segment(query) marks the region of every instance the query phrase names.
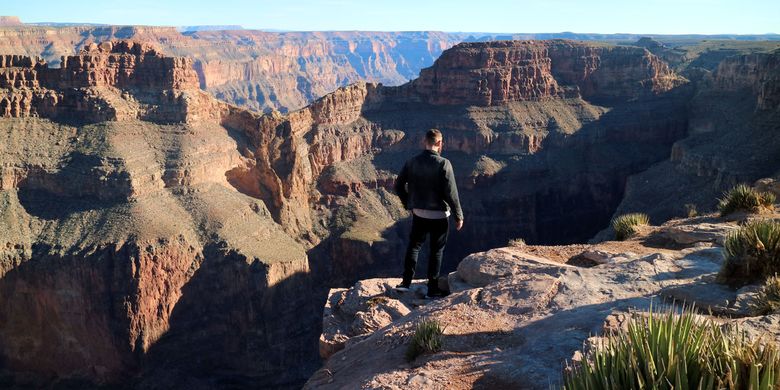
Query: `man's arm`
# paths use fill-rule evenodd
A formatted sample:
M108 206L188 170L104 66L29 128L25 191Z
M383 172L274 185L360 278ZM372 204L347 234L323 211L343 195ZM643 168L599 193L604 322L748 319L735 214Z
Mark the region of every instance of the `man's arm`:
M405 164L396 179L394 186L395 193L397 194L401 201L404 208L407 208L409 195L407 190L408 174L408 169L407 164Z
M444 199L451 208L454 214L456 221L458 230L460 230L464 217L463 212L461 207L453 170L450 162L446 160L444 167L445 178Z

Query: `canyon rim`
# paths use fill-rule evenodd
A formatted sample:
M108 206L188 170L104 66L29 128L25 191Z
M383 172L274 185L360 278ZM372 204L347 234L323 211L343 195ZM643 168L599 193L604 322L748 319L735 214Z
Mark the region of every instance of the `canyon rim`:
M563 365L587 339L647 308L651 299L688 300L753 332L780 338L777 314L755 317L745 307L750 292L714 283L726 234L755 217L721 218L715 214L718 196L736 184L747 183L765 191L780 193L780 40L775 36L708 36L605 34L527 34L345 31L273 32L226 26L168 27L40 23L28 24L13 16L0 21L0 388L545 388L559 384ZM409 214L392 191L395 175L431 127L444 131L445 156L453 163L467 222L462 232L451 233L441 283L452 294L435 302L393 292L409 232ZM446 328L445 350L410 364L401 358L412 327L421 317L461 323ZM615 242L610 220L630 212L646 212L653 226L627 242ZM556 337L542 338L545 329L556 330Z

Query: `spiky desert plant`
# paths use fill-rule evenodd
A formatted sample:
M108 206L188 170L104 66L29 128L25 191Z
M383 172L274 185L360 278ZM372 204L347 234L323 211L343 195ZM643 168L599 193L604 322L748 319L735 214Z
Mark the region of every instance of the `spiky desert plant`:
M678 315L670 310L665 313L653 313L652 309L647 317L632 317L625 332L617 332L608 336L605 342L587 355L586 359L576 364L564 376L564 389L580 390L653 389L775 389L780 385L780 355L776 345L749 339L738 331L725 331L711 320L697 320L691 308Z
M515 239L510 239L508 242L508 246L515 247L523 247L527 245L524 239L522 238L517 238Z
M414 361L420 354L440 351L442 347L442 341L443 329L438 321L434 319L422 319L417 325L414 333L408 346L405 356L408 362Z
M780 313L780 277L776 275L767 279L762 287L758 292L751 305L751 310L754 315L766 315L776 313Z
M628 214L620 215L612 220L612 226L615 232L617 240L622 241L636 234L635 226L644 226L649 224L649 217L643 213L630 213Z
M758 280L780 273L780 222L767 219L751 221L738 229L727 234L724 243L724 253L725 259L719 275L722 281L729 282L746 282Z
M689 203L684 205L684 206L686 210L686 214L688 218L693 218L698 216L699 214L697 208L698 207L694 204Z
M744 211L752 213L756 213L764 209L773 210L776 199L774 194L767 192L760 192L744 184L739 184L723 194L723 198L719 199L718 208L722 217L737 211Z

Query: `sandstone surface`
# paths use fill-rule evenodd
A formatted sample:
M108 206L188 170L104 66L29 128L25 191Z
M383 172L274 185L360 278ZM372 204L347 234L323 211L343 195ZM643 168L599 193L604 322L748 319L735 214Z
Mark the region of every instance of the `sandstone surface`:
M733 289L713 281L723 259L722 250L708 235L714 230L725 232L738 224L709 216L712 220L706 224L696 220L678 220L672 225L658 227L628 242L604 242L593 246L553 247L508 247L472 254L461 262L455 275L465 286L462 290L419 307L370 334L347 342L345 348L330 357L324 367L312 376L304 388L463 389L517 388L524 389L546 389L559 384L567 362L583 358L579 351L589 344L598 344L600 336L620 330L628 317L676 304L695 304L702 317L710 317L723 326L738 326L753 337L762 337L770 342L780 342L780 325L776 315L752 317L744 302L749 302L750 288ZM424 318L437 319L444 327L442 351L422 355L412 362L404 360L404 353L416 323ZM573 261L582 251L624 254L623 259L589 267L583 267L543 258L531 253L547 253ZM673 226L694 233L684 247L645 246L649 242L656 243ZM374 291L373 295L364 296L362 302L391 299L388 292ZM357 285L351 289L334 292L330 296L356 294ZM371 280L371 284L392 282Z

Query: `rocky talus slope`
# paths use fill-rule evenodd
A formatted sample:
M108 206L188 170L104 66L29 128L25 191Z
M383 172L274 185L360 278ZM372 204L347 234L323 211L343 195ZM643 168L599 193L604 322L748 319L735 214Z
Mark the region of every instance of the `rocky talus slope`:
M669 304L695 304L702 317L710 317L723 326L737 325L752 337L763 337L768 342L780 342L780 314L751 316L749 306L757 285L734 289L714 282L723 258L721 246L726 233L737 227L740 220L704 216L697 218L671 221L661 226L647 228L630 241L568 246L521 246L498 248L469 255L446 280L452 294L434 301L421 300L417 291L399 293L392 289L399 279L372 279L360 281L350 289L332 289L324 313L321 352L328 362L306 383L306 389L547 389L559 385L566 364L583 357L579 352L585 345L597 345L599 336L621 329L628 318ZM410 363L404 357L415 324L425 318L438 320L444 328L442 351L422 355ZM776 218L780 215L765 215L760 218Z
M261 201L236 191L225 172L244 168L252 157L247 151L247 136L224 125L235 116L235 108L217 101L198 88L198 80L190 59L166 57L145 44L120 41L87 46L80 54L62 58L60 68L49 68L42 59L19 56L0 56L0 242L0 382L2 386L37 387L60 381L110 384L139 382L143 388L207 388L231 386L295 387L316 366L316 338L310 334L317 326L306 248L284 232Z

